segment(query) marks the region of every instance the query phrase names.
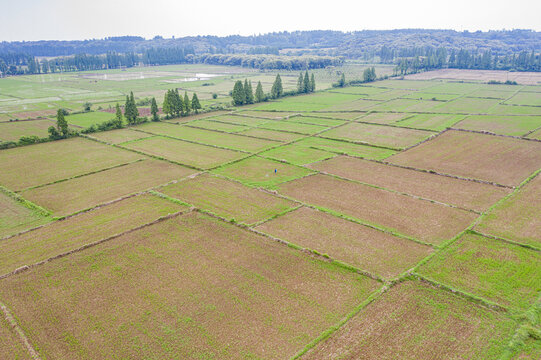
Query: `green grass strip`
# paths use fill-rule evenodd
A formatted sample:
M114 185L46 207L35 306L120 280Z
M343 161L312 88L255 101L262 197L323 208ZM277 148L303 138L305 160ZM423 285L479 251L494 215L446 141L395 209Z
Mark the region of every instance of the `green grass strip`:
M44 208L25 199L18 194L2 186L0 186L0 192L4 193L4 194L18 202L25 207L31 210L44 217L50 216L52 213L48 210Z

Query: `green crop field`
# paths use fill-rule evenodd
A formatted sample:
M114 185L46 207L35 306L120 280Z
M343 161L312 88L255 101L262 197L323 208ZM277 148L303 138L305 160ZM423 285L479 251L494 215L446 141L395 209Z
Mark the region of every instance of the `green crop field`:
M232 107L230 93L236 80L260 82L268 94L277 73L244 67L192 64L19 76L0 79L0 175L0 359L404 359L538 359L541 349L541 106L541 87L532 73L504 73L449 69L384 79L356 86L331 87L344 72L347 80L361 79L366 64L347 62L342 66L313 70L317 84L315 93L289 96L247 106ZM113 118L115 104L124 105L126 95L133 90L136 103L155 96L160 107L166 90L175 88L198 96L205 108L199 114L148 121L113 130L92 132L30 145L18 141L21 136L46 137L58 109L65 108L70 129L80 130ZM297 89L299 71L280 71L285 92ZM527 85L486 84L506 76L532 80ZM394 65L377 66L377 74L391 75ZM142 116L149 116L149 104L137 106ZM84 103L91 102L93 111L82 113Z

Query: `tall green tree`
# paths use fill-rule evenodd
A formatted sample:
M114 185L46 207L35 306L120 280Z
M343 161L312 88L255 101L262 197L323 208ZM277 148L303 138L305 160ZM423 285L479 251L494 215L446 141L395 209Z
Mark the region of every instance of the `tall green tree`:
M238 80L235 84L232 92L233 102L234 105L243 105L245 102L245 93L242 81Z
M278 73L271 89L271 97L274 99L280 98L283 94L283 89L281 77Z
M339 87L344 87L346 83L345 76L345 75L343 72L338 82Z
M376 80L376 74L375 69L376 68L372 67L364 70L363 74L363 78L364 82L371 82Z
M202 108L197 96L196 93L193 93L192 102L191 101L192 109L195 111L196 115L201 108Z
M117 128L122 128L123 122L123 118L122 111L120 107L119 103L116 103L116 112L114 122L114 126Z
M310 92L314 92L316 87L315 78L314 74L312 72L310 82Z
M255 95L256 102L261 102L265 100L265 95L262 86L261 82L259 81L256 88Z
M189 115L189 114L191 111L191 103L187 94L187 91L185 91L183 103L183 106L185 115Z
M132 125L137 123L137 119L139 115L135 102L133 92L130 92L130 95L126 97L126 101L124 114L128 123L128 124Z
M64 111L60 108L57 112L57 129L60 135L64 138L68 136L69 132L68 123L64 116Z
M309 75L307 69L304 76L303 87L304 85L303 92L305 93L309 93L310 91L310 80Z
M245 81L244 85L245 97L245 103L248 104L253 104L254 102L254 97L253 90L251 82L252 81L248 82L246 78Z
M164 96L164 100L162 106L162 110L166 115L167 119L168 118L172 115L173 111L172 110L172 106L170 102L171 96L171 90L167 90L167 91Z
M178 117L182 115L184 111L184 107L183 100L179 93L178 89L174 89L176 90L172 90L171 96L172 98L171 100L174 114Z
M301 72L298 79L297 84L297 92L299 93L303 93L304 91L304 80L303 73Z
M151 101L151 107L152 121L159 121L159 114L158 116L159 109L155 98L153 97Z

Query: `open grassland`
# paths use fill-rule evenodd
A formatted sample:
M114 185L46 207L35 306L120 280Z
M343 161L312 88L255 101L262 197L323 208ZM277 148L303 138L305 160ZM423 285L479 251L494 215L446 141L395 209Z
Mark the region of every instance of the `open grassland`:
M245 112L239 112L231 115L223 115L215 117L209 118L206 120L211 120L223 123L239 126L245 126L245 130L251 127L257 126L268 122L268 119L256 117L242 116L239 116ZM190 123L193 124L194 122Z
M258 126L259 128L280 131L296 133L300 134L309 135L315 134L325 130L331 127L332 125L325 126L296 122L291 122L283 120L279 121L270 121L265 123Z
M419 268L419 273L431 279L447 285L476 295L502 305L517 309L526 310L532 306L538 298L541 288L541 253L519 246L473 234L465 234L456 242L434 256L430 261Z
M352 120L364 115L364 113L356 112L321 112L317 111L319 112L313 112L303 113L307 116L316 117L322 117L343 120Z
M412 116L406 113L394 113L376 112L372 112L356 119L356 120L360 122L364 122L380 124L389 124L394 123L406 117Z
M432 249L428 246L420 244L391 235L311 208L304 207L278 217L257 227L256 230L266 233L304 248L310 249L322 254L327 254L334 259L363 270L368 271L384 278L391 278L414 266L417 262L431 253Z
M323 150L318 149L311 147L309 143L301 142L294 143L269 150L260 154L259 156L291 163L297 165L303 165L322 160L334 157L336 154Z
M31 265L74 250L86 245L100 241L152 222L159 218L188 209L187 207L150 195L140 195L127 198L63 220L58 221L23 234L0 241L0 275L8 273L25 265Z
M464 115L448 114L417 114L408 117L402 120L397 121L394 125L402 127L408 127L413 128L430 130L437 131L442 131L446 129L451 127L465 117Z
M21 137L26 136L37 136L43 138L48 136L48 128L55 125L52 121L48 120L34 120L30 121L22 121L4 122L0 122L0 142L5 141L18 141Z
M396 154L387 160L395 164L409 166L470 178L494 182L510 186L517 186L535 171L541 168L541 143L537 142L461 131L448 131L433 139L403 153Z
M541 98L538 93L534 92L523 92L521 91L516 94L505 102L505 104L518 105L541 106Z
M238 150L252 152L260 151L274 146L280 143L274 141L214 131L194 128L189 126L168 124L163 123L152 123L137 127L142 131L158 135L162 135L203 144L218 146L234 150Z
M70 139L4 150L0 151L0 164L2 164L2 171L0 171L0 184L12 190L17 191L30 187L41 185L93 172L134 161L143 157L142 156L128 151L116 149L100 143L82 138Z
M276 130L272 130L259 128L250 128L240 133L241 135L250 136L267 139L275 141L284 142L290 142L297 139L304 137L306 135L300 134L280 131Z
M53 212L57 216L63 216L87 209L106 202L114 200L132 193L141 191L185 177L194 173L196 171L181 166L158 160L149 159L84 176L24 191L22 196Z
M516 136L522 136L533 131L541 126L541 116L506 116L484 115L474 115L468 117L452 126L455 128L479 131L485 131L497 134Z
M228 180L215 176L205 174L194 178L171 184L159 189L160 192L172 198L178 199L184 202L213 213L225 218L230 221L234 221L250 225L259 222L277 215L283 212L290 210L296 206L294 202L274 196L268 193L255 189L248 188L236 182Z
M189 122L189 126L191 126L210 130L223 131L223 132L232 133L240 132L249 128L247 126L235 124L227 123L219 121L215 121L212 119L200 119L202 120L197 120Z
M332 106L325 108L326 111L335 112L350 112L359 111L357 112L371 110L371 108L377 105L379 101L364 99L360 99L352 101ZM315 109L311 111L318 110ZM358 114L361 115L361 113Z
M420 142L434 135L434 133L426 131L386 126L358 123L348 123L347 125L332 129L321 134L322 137L345 140L396 149L402 149Z
M430 112L442 103L438 101L428 101L412 99L403 98L399 98L383 102L375 106L370 108L371 111L389 111L412 112Z
M241 152L213 147L160 136L157 136L130 142L122 145L125 148L139 151L146 154L163 158L182 164L202 169L208 169L219 165L225 163L242 158L248 155Z
M0 238L14 234L29 228L36 227L52 220L44 214L27 206L15 199L0 191Z
M364 185L335 178L330 176L317 174L283 184L278 187L280 193L307 203L334 211L425 242L437 245L452 238L467 227L477 216L476 214L466 211Z
M32 358L13 328L5 319L2 313L0 313L0 358L4 359L21 360L28 360L32 359Z
M314 172L305 168L284 163L272 160L254 156L226 166L215 169L213 172L241 182L249 186L256 187L261 187L272 188L281 183L299 178Z
M541 199L541 177L538 175L521 189L517 191L510 197L498 205L489 213L488 213L476 227L477 230L483 233L534 246L541 249L541 202L537 199Z
M356 158L342 156L316 163L308 166L313 169L376 186L464 208L481 212L485 211L499 200L511 192L511 189L475 182L423 172Z
M77 126L83 128L87 128L93 125L96 125L106 121L113 120L115 115L107 112L95 111L97 112L90 112L82 113L66 116L66 121L68 121L68 124Z
M499 104L500 100L496 99L474 98L462 97L452 101L447 102L442 105L436 107L432 110L439 112L444 113L476 114L486 114L498 104Z
M446 291L417 281L407 281L397 285L362 310L344 326L305 355L302 359L395 359L399 358L424 359L460 359L497 360L511 338L515 323L504 314L473 304L462 298Z
M538 129L527 136L527 138L529 138L541 140L541 128Z
M342 318L379 286L377 282L340 267L310 258L303 253L204 215L194 213L167 220L92 248L0 281L1 291L0 298L17 316L24 330L38 346L42 358L86 358L101 359L114 357L199 358L228 358L249 357L276 359L293 356L309 341ZM119 302L119 294L130 300Z
M452 69L443 69L432 71L419 73L417 74L407 75L406 79L425 80L442 79L481 82L486 82L493 80L503 82L508 80L512 81L516 81L521 84L531 84L536 85L541 83L541 74L536 72L515 72L491 70L474 70ZM433 91L434 87L430 89Z
M110 144L118 144L130 141L137 140L150 137L155 135L148 134L139 131L135 131L131 129L118 129L109 131L93 133L87 136L91 138Z
M275 120L283 119L292 115L298 114L298 112L285 112L271 111L249 110L242 110L237 112L238 115L259 118L263 118Z
M346 122L342 120L320 117L316 117L312 116L306 115L294 116L287 119L288 122L308 124L321 125L321 126L332 127L344 124Z
M378 160L386 158L396 153L396 151L384 148L379 148L366 145L318 137L312 137L304 139L295 144L299 145L306 146L338 154L344 154Z

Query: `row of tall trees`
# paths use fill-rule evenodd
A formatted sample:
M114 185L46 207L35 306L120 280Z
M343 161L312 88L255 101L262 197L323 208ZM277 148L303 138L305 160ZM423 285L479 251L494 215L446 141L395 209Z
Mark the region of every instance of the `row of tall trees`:
M316 84L315 83L315 78L313 73L312 73L310 78L307 70L304 74L301 72L298 79L297 84L297 91L299 94L302 93L310 93L315 91Z
M261 82L258 82L256 90L256 97L254 94L251 81L245 79L244 83L240 80L236 81L234 85L232 93L233 103L235 105L253 104L255 102L260 102L264 100L264 94L262 88Z
M341 66L344 62L344 58L340 57L309 55L297 56L258 55L236 54L204 54L186 58L195 63L201 63L219 65L239 66L252 68L265 69L274 69L297 70L324 68L330 66Z
M170 89L165 93L162 108L167 117L176 117L185 116L189 115L192 110L196 113L202 108L196 93L193 93L192 99L190 100L186 91L183 97L180 95L178 89Z

